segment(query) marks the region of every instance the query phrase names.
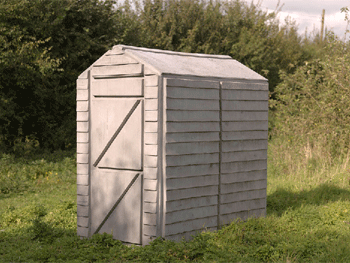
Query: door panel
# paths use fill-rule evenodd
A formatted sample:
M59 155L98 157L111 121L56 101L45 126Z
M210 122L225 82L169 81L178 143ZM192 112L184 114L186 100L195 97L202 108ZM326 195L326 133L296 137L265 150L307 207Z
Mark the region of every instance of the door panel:
M112 233L114 238L128 243L141 244L142 184L142 180L143 154L142 150L143 140L143 101L139 98L120 98L93 97L91 103L91 218L91 233Z
M98 167L102 167L120 169L142 170L142 101L132 113L103 156L97 164ZM134 99L114 99L110 98L108 99L95 99L92 103L92 117L91 115L93 126L91 132L94 146L91 151L92 155L92 163L95 163L97 159L106 146L125 119L125 118L138 100Z
M114 238L125 242L140 244L141 240L141 186L142 177L138 176L136 180L117 206L102 226L98 232L103 233L105 232L113 235ZM97 168L91 181L92 186L92 209L91 214L92 220L91 230L93 234L101 224L107 215L124 192L137 173L130 171L108 171L100 170Z

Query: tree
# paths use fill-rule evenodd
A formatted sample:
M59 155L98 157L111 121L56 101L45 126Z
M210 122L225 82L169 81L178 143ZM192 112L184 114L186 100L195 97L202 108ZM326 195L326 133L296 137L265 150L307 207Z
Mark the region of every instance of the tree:
M120 24L114 22L121 13L116 13L112 1L84 0L0 0L0 29L2 33L0 41L0 92L1 100L0 131L2 143L11 148L17 140L24 140L28 137L39 141L40 146L52 149L71 147L75 147L75 81L79 74L83 71L111 46L120 33Z

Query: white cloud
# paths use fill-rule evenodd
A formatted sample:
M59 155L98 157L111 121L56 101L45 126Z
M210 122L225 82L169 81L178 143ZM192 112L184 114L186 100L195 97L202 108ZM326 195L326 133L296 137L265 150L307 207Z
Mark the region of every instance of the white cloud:
M350 6L350 1L348 0L281 0L279 7L282 7L279 13L279 18L281 22L288 16L295 20L298 26L298 30L299 34L304 34L306 29L311 33L314 29L320 31L321 25L322 10L325 9L325 26L329 30L334 31L339 37L343 37L346 29L347 23L344 19L346 14L340 12L342 7ZM275 11L279 1L277 0L262 0L261 3L261 9L271 12ZM252 0L243 0L250 4ZM253 0L253 3L257 4L259 0Z

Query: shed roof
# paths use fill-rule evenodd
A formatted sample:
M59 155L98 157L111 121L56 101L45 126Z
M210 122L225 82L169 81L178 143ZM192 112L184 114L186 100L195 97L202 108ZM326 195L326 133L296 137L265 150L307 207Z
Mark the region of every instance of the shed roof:
M228 78L241 79L262 80L266 81L266 79L260 75L229 56L225 55L214 55L168 51L155 49L141 48L132 46L120 45L115 45L113 49L121 49L125 51L125 53L130 54L134 57L142 62L151 66L159 72L159 74L186 75L204 77L209 77Z

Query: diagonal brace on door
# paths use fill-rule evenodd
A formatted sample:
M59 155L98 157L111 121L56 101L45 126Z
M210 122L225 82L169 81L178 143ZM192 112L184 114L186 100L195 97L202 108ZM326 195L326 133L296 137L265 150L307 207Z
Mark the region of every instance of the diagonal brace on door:
M98 233L107 220L119 204L122 200L128 191L135 182L141 173L137 173L131 181L127 187L123 192L111 209L100 224L96 230L95 230L94 234Z
M133 113L136 109L139 104L140 104L141 100L137 100L129 112L125 117L124 119L116 131L108 142L105 147L96 160L93 165L95 167L96 167L103 157L113 142L116 138L127 122Z

